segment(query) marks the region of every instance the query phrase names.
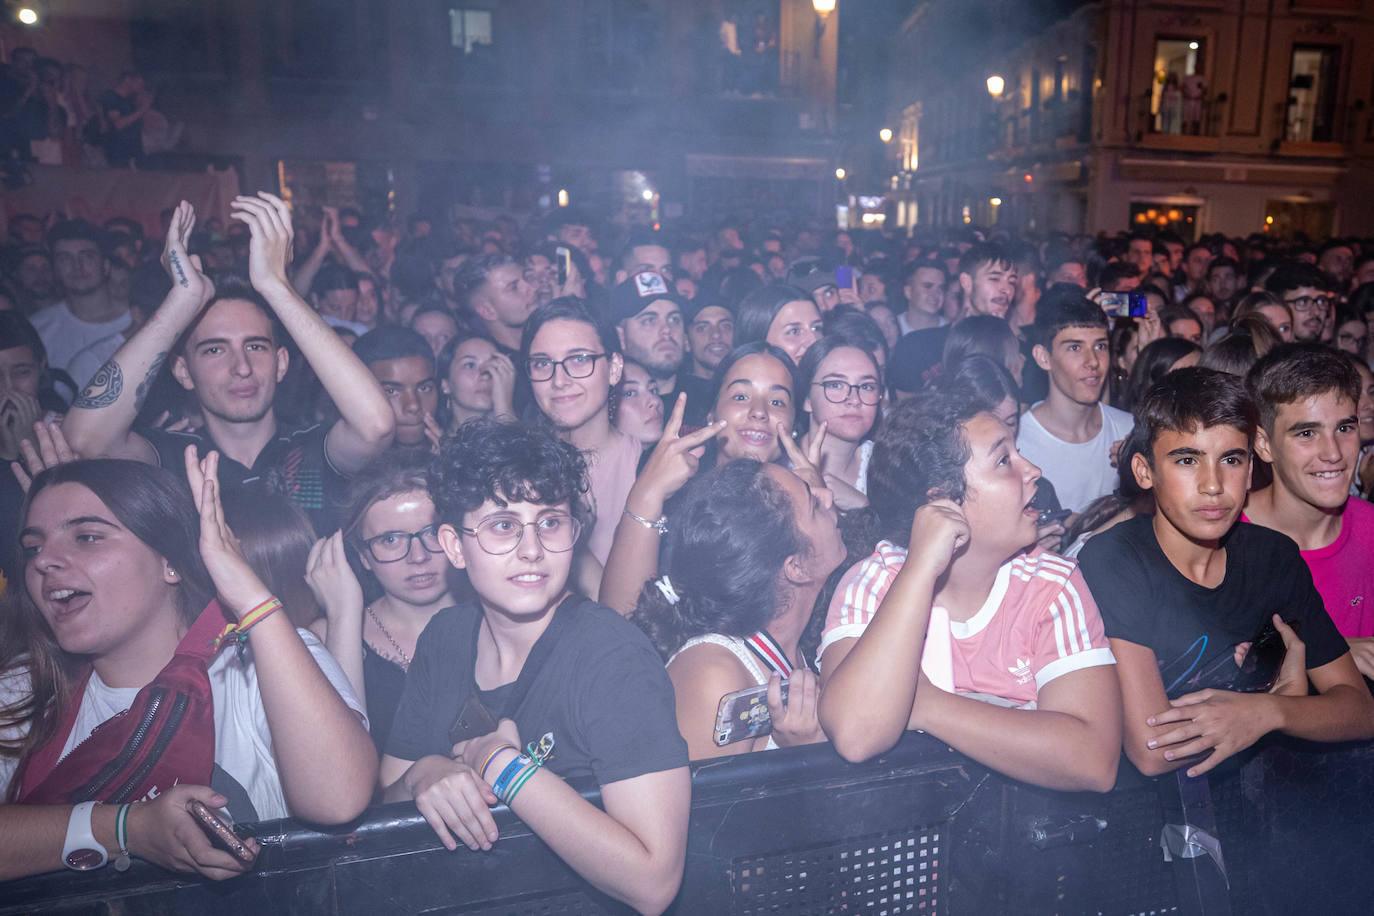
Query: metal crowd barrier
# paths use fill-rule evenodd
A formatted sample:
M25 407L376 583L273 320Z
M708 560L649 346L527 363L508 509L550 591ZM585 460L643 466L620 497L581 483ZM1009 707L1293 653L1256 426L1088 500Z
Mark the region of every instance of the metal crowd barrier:
M1065 794L1036 789L1001 778L924 735L909 734L893 751L863 765L845 764L828 745L780 750L696 765L686 868L682 890L670 912L679 916L762 916L766 914L1077 914L1366 913L1374 911L1374 800L1374 744L1320 749L1273 741L1244 763L1200 781L1140 780L1106 794ZM0 885L0 914L393 914L618 914L630 912L581 881L504 807L495 812L502 838L488 854L444 851L412 804L376 806L350 827L322 832L288 819L255 825L264 849L252 874L220 883L177 877L141 861L123 875L108 868L89 875L59 872Z

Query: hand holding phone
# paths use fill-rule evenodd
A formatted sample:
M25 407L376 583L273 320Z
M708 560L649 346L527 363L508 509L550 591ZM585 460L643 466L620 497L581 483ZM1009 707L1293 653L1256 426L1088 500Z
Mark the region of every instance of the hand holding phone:
M232 828L232 821L227 814L221 815L196 798L187 804L187 809L216 847L228 852L241 862L250 866L256 858L256 851L250 848L246 842L236 834Z
M724 695L719 702L714 732L715 744L722 747L738 741L770 735L774 729L768 706L768 695L769 686L765 684L736 691ZM785 705L789 694L789 681L780 682L780 702Z

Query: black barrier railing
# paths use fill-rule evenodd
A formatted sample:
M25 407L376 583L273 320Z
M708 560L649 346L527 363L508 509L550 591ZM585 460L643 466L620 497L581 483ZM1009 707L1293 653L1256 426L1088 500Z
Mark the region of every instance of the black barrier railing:
M1374 745L1322 750L1291 744L1270 745L1246 763L1178 792L1174 776L1101 795L1055 793L1004 780L925 736L912 734L886 755L861 765L846 764L826 745L749 755L695 765L687 860L682 891L670 912L683 916L760 916L764 914L1201 913L1366 913L1374 909L1374 870L1366 865L1374 848ZM0 913L181 913L210 914L291 913L616 914L629 912L584 883L503 807L495 812L502 839L488 853L446 852L411 804L375 807L350 828L320 832L288 820L256 825L264 849L252 874L221 883L182 878L140 862L123 875L110 868L88 875L58 872L0 885Z

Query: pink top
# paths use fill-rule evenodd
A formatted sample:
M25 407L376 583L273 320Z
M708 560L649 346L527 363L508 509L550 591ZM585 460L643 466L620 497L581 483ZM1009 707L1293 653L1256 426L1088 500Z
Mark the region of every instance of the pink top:
M1356 497L1346 501L1340 532L1332 543L1322 548L1301 551L1301 556L1308 565L1315 585L1322 598L1326 610L1342 636L1349 638L1374 637L1374 505ZM1242 514L1242 521L1251 521Z
M1098 610L1075 561L1038 550L1003 564L981 609L966 621L953 621L933 608L932 627L939 618L947 622L947 638L927 641L926 655L943 643L949 652L953 692L1004 705L1035 708L1038 690L1058 677L1080 669L1114 663ZM859 637L870 623L906 558L906 550L882 540L874 553L847 572L836 589L828 613L819 653L841 639ZM921 664L934 683L938 683L924 656Z
M638 465L643 449L642 445L637 439L621 434L617 444L604 452L596 454L584 453L588 466L589 496L595 516L595 524L587 536L588 549L603 566L607 560L617 526L624 509L629 492L636 478Z

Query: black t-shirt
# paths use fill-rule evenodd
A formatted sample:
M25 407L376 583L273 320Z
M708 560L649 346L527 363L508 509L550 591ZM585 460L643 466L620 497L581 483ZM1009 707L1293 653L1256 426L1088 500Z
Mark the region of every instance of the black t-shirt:
M379 753L385 750L399 700L404 690L406 672L398 665L380 655L364 641L363 646L363 673L365 685L367 715L372 739Z
M898 390L906 392L916 392L922 389L928 380L927 376L931 369L942 362L944 347L950 331L950 324L938 327L914 331L902 336L894 349L888 362L887 375L889 383Z
M121 130L117 129L111 124L105 138L104 148L109 165L119 167L126 166L131 159L140 159L143 154L142 133L143 127L142 118L131 123ZM99 100L102 112L107 114L112 112L122 117L127 117L137 109L137 103L132 99L121 95L113 90L109 90L102 94Z
M546 766L562 778L593 775L600 785L687 765L687 746L677 730L674 692L660 657L640 630L610 609L580 596L569 596L553 613L568 616L556 630L551 626L530 653L542 652L539 642L555 639L518 709L503 709L516 682L480 694L483 704L496 715L513 718L525 744L552 733L555 749ZM474 604L463 604L438 612L420 635L385 752L402 760L416 760L427 755L451 756L450 728L473 684L472 645L481 612Z
M687 396L683 422L685 427L702 427L706 425L706 419L713 409L715 402L715 391L712 380L689 374L679 374L677 380L677 391L663 396L665 420L670 416L679 392L685 392Z
M285 495L308 514L318 536L326 536L338 528L341 505L348 481L327 458L325 444L329 428L322 423L288 432L278 429L277 434L260 452L251 469L221 453L219 476L225 497L229 500L236 491L257 486ZM173 432L157 429L139 429L138 433L155 449L160 465L180 477L185 478L184 452L188 445L195 444L201 456L218 447L205 431Z
M1234 645L1252 639L1276 611L1287 621L1299 620L1299 635L1305 644L1308 670L1320 667L1348 652L1348 646L1330 619L1295 542L1278 532L1254 524L1237 524L1225 538L1226 572L1220 585L1212 589L1194 583L1176 569L1160 547L1149 516L1140 516L1119 524L1087 541L1078 562L1100 611L1108 637L1128 641L1153 650L1166 677L1165 690L1172 699L1207 685L1208 672L1233 667Z

